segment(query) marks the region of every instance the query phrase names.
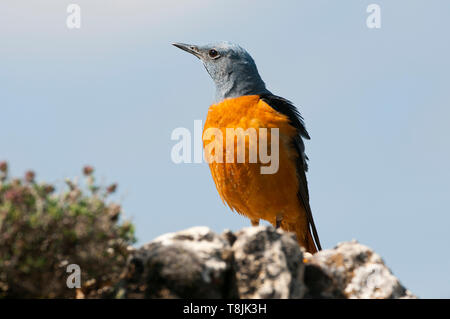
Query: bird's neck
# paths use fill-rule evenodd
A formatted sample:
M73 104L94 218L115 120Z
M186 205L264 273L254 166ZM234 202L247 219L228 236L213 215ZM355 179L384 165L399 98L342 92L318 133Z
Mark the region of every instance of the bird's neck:
M270 93L266 88L265 84L259 75L260 74L243 74L241 73L238 75L232 71L224 76L223 75L219 81L215 81L216 87L216 91L215 102L217 103L225 99L230 98L234 98L247 95L257 95Z

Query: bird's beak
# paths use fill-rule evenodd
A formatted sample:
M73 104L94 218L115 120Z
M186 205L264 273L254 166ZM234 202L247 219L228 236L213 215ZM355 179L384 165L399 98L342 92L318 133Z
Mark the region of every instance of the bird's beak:
M189 44L177 43L172 43L172 45L174 45L176 47L192 54L198 58L201 59L201 55L200 51L197 46Z

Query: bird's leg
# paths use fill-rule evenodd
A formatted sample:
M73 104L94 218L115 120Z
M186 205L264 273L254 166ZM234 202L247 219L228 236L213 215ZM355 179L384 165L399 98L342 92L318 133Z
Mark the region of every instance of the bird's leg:
M259 226L259 221L261 220L257 219L251 219L251 222L252 226Z
M281 225L282 219L283 221L283 216L282 214L278 214L276 217L276 229L279 229Z

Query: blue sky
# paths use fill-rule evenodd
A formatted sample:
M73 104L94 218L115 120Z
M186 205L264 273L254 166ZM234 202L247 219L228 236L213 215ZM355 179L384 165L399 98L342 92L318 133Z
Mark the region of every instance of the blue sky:
M206 43L218 40L229 40L240 44L251 53L270 91L293 101L302 113L312 139L305 144L310 163L309 181L312 207L323 246L331 249L337 242L355 239L377 250L405 286L421 297L450 297L450 256L448 252L450 217L450 125L450 72L448 32L450 28L450 1L396 1L285 1L275 4L271 1L105 1L49 1L4 0L0 4L0 158L10 162L14 174L19 175L31 168L37 171L39 179L62 185L64 178L78 176L84 163L95 166L100 181L120 183L117 198L136 225L140 244L164 233L204 224L219 232L227 228L235 230L250 225L246 219L231 212L220 200L206 164L173 164L169 153L175 142L169 139L174 128L183 127L193 130L194 120L204 120L214 94L213 83L198 60L171 46L170 42ZM80 30L69 30L65 25L69 3L78 3L82 10L82 25ZM372 3L381 5L382 29L368 29L365 23L367 6Z

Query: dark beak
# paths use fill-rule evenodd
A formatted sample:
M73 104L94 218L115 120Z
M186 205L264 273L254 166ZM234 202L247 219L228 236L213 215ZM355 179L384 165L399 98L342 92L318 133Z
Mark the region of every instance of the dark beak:
M171 44L180 49L190 53L197 57L197 58L201 59L201 55L199 50L197 46L188 44L178 43L173 43Z

